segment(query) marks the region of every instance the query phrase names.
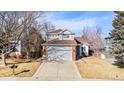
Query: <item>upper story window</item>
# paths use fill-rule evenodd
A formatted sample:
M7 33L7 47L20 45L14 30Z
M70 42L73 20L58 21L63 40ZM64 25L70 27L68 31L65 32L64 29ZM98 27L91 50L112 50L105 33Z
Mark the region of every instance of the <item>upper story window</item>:
M53 35L50 34L47 36L52 37L56 37L58 36L53 34Z
M63 38L69 38L69 35L67 34L63 34Z

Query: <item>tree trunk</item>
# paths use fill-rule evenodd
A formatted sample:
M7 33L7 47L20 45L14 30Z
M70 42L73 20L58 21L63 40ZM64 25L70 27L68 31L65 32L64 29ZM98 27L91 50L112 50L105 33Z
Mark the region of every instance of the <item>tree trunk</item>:
M28 50L27 53L27 59L30 59L30 54Z
M5 66L6 66L6 54L2 54L2 65Z

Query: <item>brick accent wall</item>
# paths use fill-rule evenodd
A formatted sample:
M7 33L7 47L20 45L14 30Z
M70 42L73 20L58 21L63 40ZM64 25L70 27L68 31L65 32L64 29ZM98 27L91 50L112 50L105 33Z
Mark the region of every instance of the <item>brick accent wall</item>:
M42 60L46 60L46 46L43 46L42 51Z
M72 46L72 59L74 63L76 60L76 47L74 46Z

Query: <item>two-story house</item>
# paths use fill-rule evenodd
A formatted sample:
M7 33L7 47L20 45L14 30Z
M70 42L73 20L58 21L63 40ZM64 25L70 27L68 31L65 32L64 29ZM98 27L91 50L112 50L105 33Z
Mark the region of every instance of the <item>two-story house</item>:
M88 40L86 40L81 37L75 37L75 34L72 32L68 30L62 30L61 29L51 32L49 32L47 36L48 36L48 41L46 43L42 44L43 48L42 53L43 53L43 57L46 57L46 60L55 60L59 61L63 60L67 61L72 62L79 58L84 56L88 56L89 54L89 45L87 41Z

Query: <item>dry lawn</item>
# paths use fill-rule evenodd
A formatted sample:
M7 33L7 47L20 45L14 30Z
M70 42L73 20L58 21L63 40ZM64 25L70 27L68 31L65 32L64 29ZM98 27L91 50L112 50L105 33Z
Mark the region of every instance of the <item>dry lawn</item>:
M11 59L7 60L7 66L5 67L0 67L0 77L8 77L13 75L13 70L9 67L13 65L13 63L17 63L15 64L18 66L15 70L15 76L20 77L29 77L33 76L33 75L36 71L40 65L42 63L40 62L34 62L36 61L27 62L26 60L22 59L16 59L15 61L17 62L14 62L14 60L15 59Z
M118 65L113 65L107 62L104 62L103 60L93 57L86 57L88 58L83 58L84 62L82 63L77 63L77 66L81 75L83 78L96 79L110 79L114 80L116 79L120 80L124 79L124 65L120 65L116 66Z

